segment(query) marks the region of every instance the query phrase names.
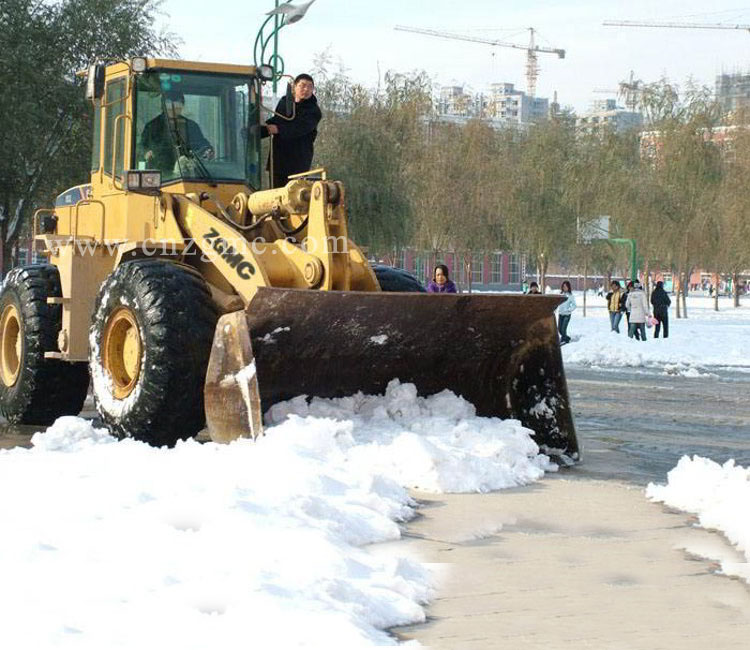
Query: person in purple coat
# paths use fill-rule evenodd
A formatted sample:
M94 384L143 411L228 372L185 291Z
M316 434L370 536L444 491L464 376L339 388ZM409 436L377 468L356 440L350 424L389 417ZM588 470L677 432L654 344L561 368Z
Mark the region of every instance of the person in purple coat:
M433 279L427 284L427 293L457 293L456 285L449 279L449 272L447 266L443 264L439 264L435 266L433 274Z

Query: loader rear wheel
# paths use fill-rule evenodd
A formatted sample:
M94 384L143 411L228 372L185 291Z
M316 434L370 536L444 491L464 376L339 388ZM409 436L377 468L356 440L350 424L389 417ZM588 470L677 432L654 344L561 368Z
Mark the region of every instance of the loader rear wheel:
M391 292L425 292L425 289L416 277L404 270L384 265L377 264L372 267L382 291Z
M218 314L206 284L200 275L189 267L159 260L127 262L117 268L101 286L95 309L91 329L91 350L90 363L96 407L104 423L117 435L132 437L156 446L173 445L179 440L193 436L205 426L203 389Z
M77 415L82 409L89 383L87 364L45 358L45 352L58 351L57 338L61 327L62 307L58 304L48 304L47 297L61 297L61 291L58 271L54 266L41 264L13 269L7 276L0 293L0 413L11 423L48 425L61 415Z

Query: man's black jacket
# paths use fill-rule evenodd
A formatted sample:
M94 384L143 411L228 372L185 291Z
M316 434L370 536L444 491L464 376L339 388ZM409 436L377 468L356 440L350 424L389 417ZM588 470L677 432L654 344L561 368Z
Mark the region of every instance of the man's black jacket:
M654 311L661 311L665 312L672 302L665 290L660 287L656 287L652 293L651 298L651 303L654 307Z
M322 117L315 95L300 102L294 104L295 116L293 120L286 120L275 115L267 120L267 124L273 124L278 127L279 133L273 137L273 187L280 187L286 184L290 175L299 173L309 170L313 160L313 147L317 134L317 126ZM291 116L291 105L288 111L286 98L282 98L276 108L276 112L284 115ZM268 129L264 126L261 130L261 137L268 137Z

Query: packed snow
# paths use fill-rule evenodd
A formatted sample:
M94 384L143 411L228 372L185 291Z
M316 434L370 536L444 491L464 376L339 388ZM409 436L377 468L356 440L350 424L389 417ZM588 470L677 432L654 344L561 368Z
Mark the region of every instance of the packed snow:
M688 319L675 318L674 295L669 314L669 338L653 339L654 329L647 329L647 340L643 342L628 338L625 316L620 323L620 335L611 331L605 299L589 291L587 298L587 317L582 316L583 294L576 293L578 308L574 311L568 329L572 342L561 349L565 365L577 365L601 369L646 368L667 374L694 377L716 378L713 370L722 369L750 373L750 298L745 298L740 308L732 308L730 298L720 298L720 312L713 311L713 298L696 295L688 297Z
M680 460L675 468L668 473L668 481L666 485L649 484L646 495L651 499L697 515L699 523L704 528L719 531L744 554L746 561L742 563L728 560L721 561L723 573L739 576L750 583L750 510L748 506L750 499L750 470L736 465L732 459L721 465L711 460L697 456L690 458L686 456Z
M429 567L373 544L400 538L402 524L414 516L416 505L406 487L430 491L482 491L527 484L556 468L533 442L532 433L517 422L477 417L472 405L447 391L427 398L417 397L415 386L392 381L384 397L359 395L335 400L296 400L276 405L268 415L267 435L257 441L239 440L227 445L189 441L161 450L133 440L119 441L82 418L65 417L32 438L33 447L0 451L0 577L1 647L34 650L42 648L193 648L300 647L355 648L399 643L386 632L389 627L425 621L424 605L435 589Z

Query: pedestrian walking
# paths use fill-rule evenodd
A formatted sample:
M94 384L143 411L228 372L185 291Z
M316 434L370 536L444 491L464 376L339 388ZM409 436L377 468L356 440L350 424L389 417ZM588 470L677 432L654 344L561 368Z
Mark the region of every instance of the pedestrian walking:
M624 303L626 308L625 307L625 312L627 324L627 329L628 333L630 332L631 312L629 305L628 307L627 299L633 290L634 286L634 281L628 281L626 285L625 299ZM640 330L637 329L635 333L635 338L640 341Z
M663 287L663 281L658 281L651 297L651 303L653 307L653 314L656 321L654 333L654 338L659 338L660 329L663 325L663 338L668 338L669 332L668 309L671 304L671 299Z
M560 336L560 342L562 346L572 341L567 334L567 330L571 317L572 313L577 307L575 299L572 293L572 289L569 281L564 281L561 286L560 294L567 298L558 308L558 329Z
M637 340L646 341L646 321L648 317L648 301L640 283L636 281L628 294L626 301L626 308L630 315L628 329L628 336ZM637 334L640 333L640 339Z
M619 281L613 280L611 284L611 291L607 293L606 297L612 332L620 333L619 327L625 307L625 303L626 295L623 291Z

